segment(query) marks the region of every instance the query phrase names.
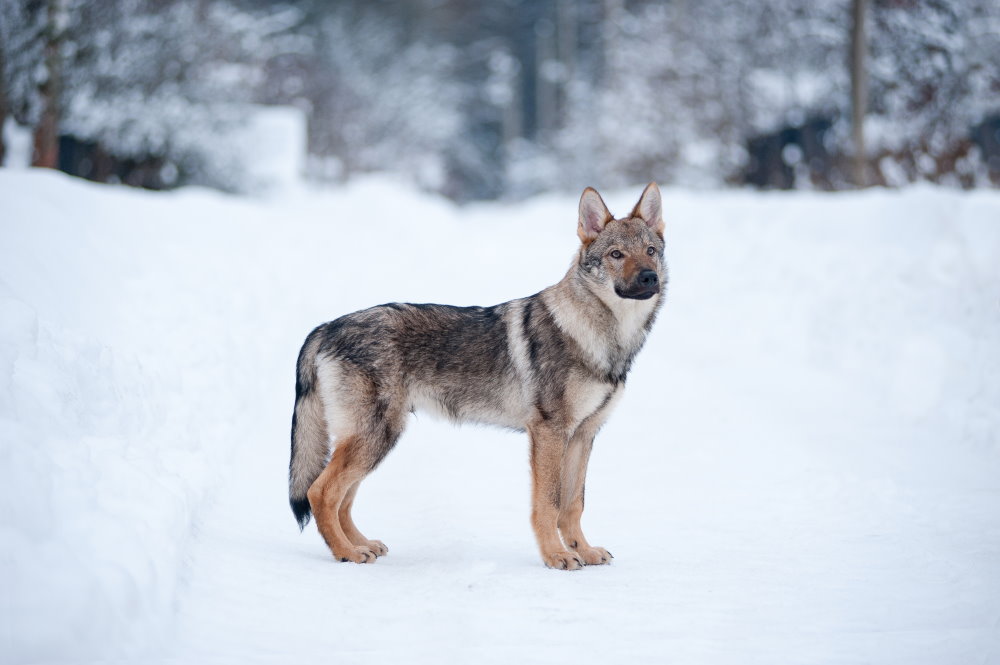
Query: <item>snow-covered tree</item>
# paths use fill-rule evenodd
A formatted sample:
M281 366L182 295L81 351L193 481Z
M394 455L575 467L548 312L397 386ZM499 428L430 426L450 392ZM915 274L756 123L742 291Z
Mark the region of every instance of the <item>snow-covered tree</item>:
M88 4L80 8L79 24L83 27L68 56L67 67L74 74L66 89L64 128L77 138L96 142L114 155L129 158L160 157L166 161L168 173L184 181L233 188L240 186L241 165L235 159L237 152L225 143L235 136L230 130L239 125L262 77L263 64L279 47L282 34L298 19L296 12L249 12L222 0L118 0Z
M918 179L956 181L964 175L967 184L971 184L971 171L982 166L977 158L967 159L972 148L969 131L988 115L1000 113L1000 8L994 0L965 0L961 2L925 2L905 3L884 0L875 3L871 67L871 115L868 120L873 138L873 154L878 157L882 179L892 184Z
M734 3L722 0L703 0L699 2L649 3L628 11L619 3L606 19L603 74L592 84L577 81L565 128L554 145L566 167L557 170L575 186L587 182L622 184L655 178L668 182L719 183L742 168L747 159L745 144L753 135L800 123L812 113L837 114L837 100L846 88L843 47L847 37L840 29L847 19L838 14L847 3L839 0L819 7L805 0L784 0L765 3Z
M36 165L54 167L57 159L56 145L61 107L61 85L63 77L61 51L75 4L67 0L6 0L0 4L0 61L3 71L0 75L0 82L5 86L3 116L9 113L20 124L32 127L34 131L34 152L31 162Z
M369 13L333 12L320 25L319 51L307 85L313 106L310 132L311 148L322 164L320 175L340 177L359 172L386 171L411 175L423 186L437 188L442 186L446 173L446 157L461 128L461 87L452 74L458 54L453 47L419 41L407 42L400 26Z
M225 0L109 0L100 3L81 0L5 0L0 6L7 97L14 118L35 130L35 163L54 166L57 135L62 134L98 145L103 152L119 159L158 159L168 180L195 182L228 188L238 188L241 168L225 140L246 115L246 103L253 100L265 60L286 45L288 31L301 13L284 7L251 11Z

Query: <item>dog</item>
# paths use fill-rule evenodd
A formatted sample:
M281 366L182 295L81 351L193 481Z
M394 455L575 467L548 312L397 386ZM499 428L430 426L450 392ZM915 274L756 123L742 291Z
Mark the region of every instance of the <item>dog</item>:
M366 538L352 521L351 508L360 483L396 445L411 411L431 411L457 422L487 423L528 433L532 479L532 524L543 561L548 567L569 570L610 562L612 554L589 543L581 529L586 472L594 438L622 395L627 375L652 326L663 301L667 278L660 190L651 182L628 217L614 218L597 191L587 187L580 198L577 231L581 244L564 279L534 295L488 307L390 303L352 313L318 326L307 337L298 355L289 470L289 501L301 531L314 514L318 529L337 561L369 564L389 551L381 541Z

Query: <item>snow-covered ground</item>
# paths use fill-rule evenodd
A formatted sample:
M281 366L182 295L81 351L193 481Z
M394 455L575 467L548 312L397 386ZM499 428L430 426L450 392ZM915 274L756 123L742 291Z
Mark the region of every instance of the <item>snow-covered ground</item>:
M129 662L624 662L965 664L1000 662L1000 194L920 188L835 195L665 192L671 285L667 305L631 377L626 397L598 439L591 465L584 525L592 541L615 552L614 565L567 573L542 567L529 526L527 441L520 435L415 418L400 444L362 488L354 514L364 532L389 544L391 553L371 567L334 563L312 525L300 535L287 504L286 477L294 362L300 343L313 324L365 306L393 300L485 305L534 292L562 277L575 246L575 198L545 197L518 205L455 206L376 178L327 194L298 190L256 201L197 190L158 194L91 184L51 172L0 170L0 533L3 569L0 662L11 663L123 660ZM634 203L639 187L606 197L619 215Z

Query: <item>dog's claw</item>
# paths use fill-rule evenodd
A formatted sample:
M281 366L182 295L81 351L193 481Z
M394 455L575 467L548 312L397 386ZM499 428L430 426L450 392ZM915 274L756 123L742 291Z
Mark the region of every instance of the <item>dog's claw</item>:
M586 565L604 565L609 563L614 557L606 549L598 547L589 547L591 548L577 550Z
M547 567L564 570L577 570L583 567L584 563L582 559L574 552L557 552L544 555L543 559Z
M360 564L373 563L377 557L374 552L364 546L358 546L343 554L335 554L335 557L341 562L346 562L351 561Z
M388 554L388 549L386 545L380 541L376 540L370 540L365 543L368 548L373 552L376 557L380 557L384 556Z

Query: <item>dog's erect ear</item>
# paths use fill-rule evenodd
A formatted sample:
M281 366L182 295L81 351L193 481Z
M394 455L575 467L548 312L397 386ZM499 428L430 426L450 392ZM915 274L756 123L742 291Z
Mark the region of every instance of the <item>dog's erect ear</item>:
M646 222L649 227L662 237L664 233L664 222L662 216L662 207L660 190L655 182L650 182L643 192L638 203L633 210L631 216L640 218Z
M579 213L578 236L583 243L588 244L594 240L603 229L607 222L611 221L613 218L600 195L594 188L587 187L580 198Z

